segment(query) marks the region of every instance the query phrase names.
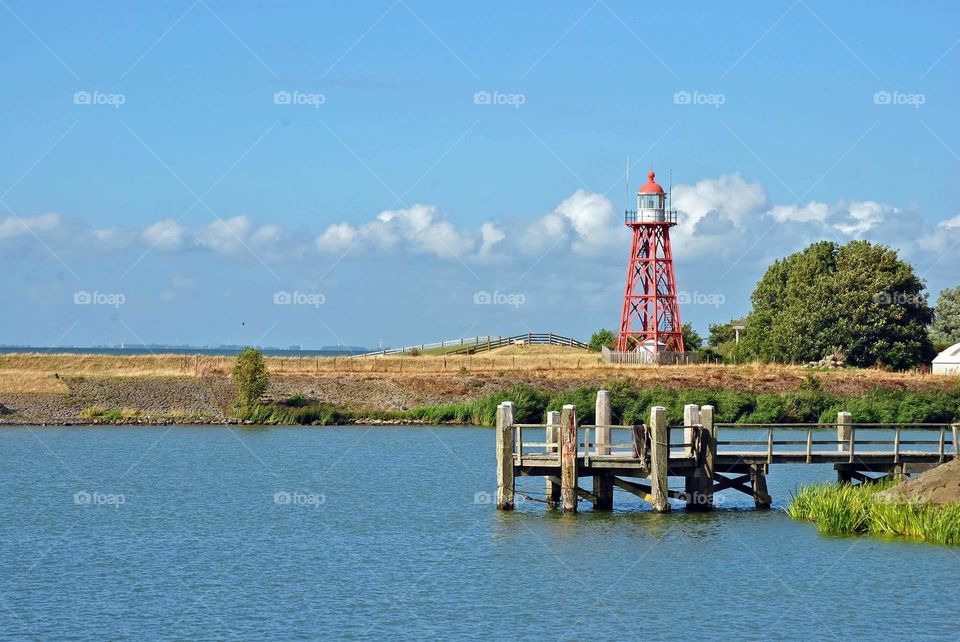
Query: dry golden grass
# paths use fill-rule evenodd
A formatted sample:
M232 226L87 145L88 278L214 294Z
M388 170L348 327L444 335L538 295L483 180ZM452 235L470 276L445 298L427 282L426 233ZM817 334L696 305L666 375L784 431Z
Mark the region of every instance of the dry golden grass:
M894 373L872 369L813 371L797 366L763 364L667 366L618 366L602 363L599 354L578 349L553 346L510 347L475 355L449 356L308 357L270 357L266 359L270 372L279 379L350 377L408 380L462 376L495 376L510 379L525 379L602 381L611 378L622 378L639 385L674 388L691 387L725 387L757 392L776 392L794 390L813 373L820 380L827 391L855 394L876 386L917 390L955 388L958 377L915 373ZM0 392L66 392L65 385L53 376L138 377L190 377L207 375L228 376L235 361L234 357L164 355L118 356L62 354L0 354Z
M0 373L0 394L45 393L66 393L69 389L63 381L55 378L52 374L38 371L11 369L2 369Z

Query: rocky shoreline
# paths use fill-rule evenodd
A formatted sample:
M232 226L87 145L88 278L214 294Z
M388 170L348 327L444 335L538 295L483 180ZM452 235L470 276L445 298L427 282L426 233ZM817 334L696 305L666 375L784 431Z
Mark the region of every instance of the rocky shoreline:
M140 426L197 425L242 425L246 423L233 417L234 385L227 375L166 377L127 377L105 376L59 377L62 392L0 393L0 426L68 426L91 425ZM264 401L281 401L298 394L312 403L327 403L339 408L349 409L353 416L342 423L361 425L413 425L431 423L418 420L378 418L377 413L405 410L416 406L466 400L509 388L518 381L488 377L454 377L443 382L427 378L412 377L399 381L366 375L360 376L302 377L274 377Z

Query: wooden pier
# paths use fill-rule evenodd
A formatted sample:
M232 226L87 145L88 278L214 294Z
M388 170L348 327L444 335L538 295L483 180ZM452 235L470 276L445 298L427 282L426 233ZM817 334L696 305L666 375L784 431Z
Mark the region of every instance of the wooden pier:
M658 512L670 511L669 498L682 501L688 510L711 510L714 506L714 494L730 488L753 497L756 508L769 508L772 502L765 483L771 464L832 464L841 483L867 483L886 478L902 479L957 457L958 424L882 424L854 423L850 413L840 411L835 424L716 424L713 406L685 405L683 426L668 426L665 407L652 407L648 424L629 426L612 425L611 403L608 391L598 391L596 399L595 425L578 425L575 406L567 405L559 412L549 412L545 424L515 424L513 403L500 403L497 414L497 509L514 509L517 477L532 476L545 478L545 502L552 507L560 506L564 512L576 512L580 500L589 501L595 510L612 510L614 487L641 497ZM683 490L669 488L669 477L684 478ZM751 439L736 438L746 428L762 435ZM590 491L580 485L583 478L593 479ZM790 438L776 438L775 432L788 432ZM682 439L672 441L670 433L683 434ZM614 434L626 436L619 443L613 439ZM917 439L917 432L934 438ZM829 440L823 437L824 430L831 431ZM534 433L537 440L526 441Z

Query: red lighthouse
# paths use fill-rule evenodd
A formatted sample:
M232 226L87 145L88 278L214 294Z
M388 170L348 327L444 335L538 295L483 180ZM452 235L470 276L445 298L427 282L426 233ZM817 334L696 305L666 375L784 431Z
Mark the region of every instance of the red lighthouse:
M617 351L644 350L652 353L667 352L684 352L682 329L669 233L669 229L676 225L676 210L667 207L665 191L654 181L655 173L651 170L648 182L637 191L637 209L625 211L625 224L633 230L633 237L626 278L626 284L617 345Z

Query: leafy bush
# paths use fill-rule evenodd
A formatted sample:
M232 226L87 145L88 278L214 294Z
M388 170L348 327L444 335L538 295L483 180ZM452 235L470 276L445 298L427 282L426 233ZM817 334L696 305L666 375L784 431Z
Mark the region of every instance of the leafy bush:
M616 348L617 336L612 330L603 328L593 333L588 343L590 350L600 352L604 346L612 350Z
M233 377L237 391L238 403L242 412L248 412L256 406L269 385L269 377L263 355L261 351L251 347L245 347L238 356L233 371Z

